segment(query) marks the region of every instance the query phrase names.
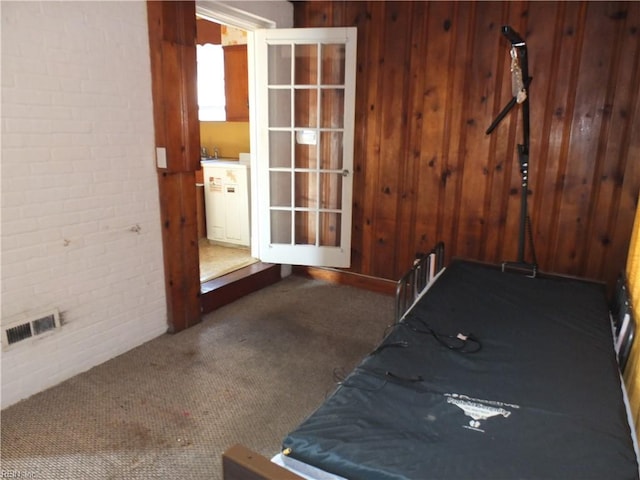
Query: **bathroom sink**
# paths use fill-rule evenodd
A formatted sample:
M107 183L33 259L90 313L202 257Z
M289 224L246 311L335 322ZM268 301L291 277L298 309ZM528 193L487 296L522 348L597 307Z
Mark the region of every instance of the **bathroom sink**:
M201 166L208 165L219 165L223 166L225 165L232 164L236 165L239 164L239 159L235 158L219 158L205 157L201 157Z

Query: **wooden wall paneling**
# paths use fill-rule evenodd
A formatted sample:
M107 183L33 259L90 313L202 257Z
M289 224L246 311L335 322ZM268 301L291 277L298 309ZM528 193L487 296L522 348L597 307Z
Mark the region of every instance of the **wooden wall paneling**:
M330 2L332 3L329 7L324 10L323 16L327 26L341 26L345 24L345 18L344 16L347 5L345 5L349 2Z
M403 236L399 229L396 232L396 243L401 246L397 254L396 265L399 275L410 266L418 253L427 253L431 248L414 241L419 225L416 220L420 197L421 147L424 120L426 115L424 96L428 59L425 51L426 39L430 17L428 10L428 3L418 2L413 6L412 17L409 68L410 84L407 95L408 101L408 125L406 131L407 154L401 190L399 194L399 213L400 223L406 228ZM419 238L427 238L427 233L423 231L419 234ZM434 236L430 231L428 237Z
M609 66L609 78L606 84L604 103L602 109L602 123L598 138L593 188L590 201L591 210L587 227L587 235L592 241L586 244L581 261L586 276L596 278L606 277L602 259L608 257L611 227L611 218L615 218L615 210L617 210L616 181L620 178L619 169L620 147L624 139L620 134L624 131L625 119L616 113L629 108L629 74L631 70L628 66L629 57L633 60L633 51L638 47L628 35L628 6L618 5L616 10L607 12L615 27ZM611 212L606 215L595 215L594 212ZM634 89L638 89L637 83Z
M600 186L598 202L595 206L594 212L609 212L604 215L593 215L594 227L588 236L594 240L589 245L586 269L587 275L596 278L603 278L612 285L620 271L620 263L626 260L625 249L612 249L615 244L625 244L630 236L640 179L639 159L640 155L637 149L635 157L629 155L629 148L632 142L640 144L640 132L632 133L633 127L628 118L638 118L640 112L637 108L640 81L640 5L636 2L622 4L625 10L619 10L616 16L622 16L614 50L615 75L616 81L609 83L609 98L605 107L605 114L609 120L607 130L601 137L599 154L603 157L603 167L599 175ZM624 226L620 231L615 227ZM624 191L630 194L624 196Z
M597 194L597 185L594 178L597 168L598 140L603 119L602 113L606 99L606 87L610 77L610 60L613 46L612 41L603 42L602 38L613 40L617 22L611 21L608 11L610 3L588 2L584 30L591 34L583 36L575 93L575 101L564 182L562 209L559 213L559 232L555 253L560 271L573 275L585 274L582 263L588 231L591 195ZM596 90L593 85L601 85Z
M532 137L536 138L536 148L532 149L530 157L530 176L533 193L530 199L530 209L531 225L539 268L545 269L548 262L548 249L539 248L549 240L548 232L552 219L551 213L554 209L554 196L541 194L547 185L553 185L558 175L559 159L558 153L560 136L556 133L562 130L562 107L556 107L558 91L562 85L566 85L571 48L560 48L563 37L574 31L574 27L566 24L576 17L567 12L567 5L576 7L577 3L562 2L548 5L532 4L529 14L530 36L530 70L533 80L530 88L532 101L531 117L532 121ZM527 242L526 249L530 253L531 246ZM549 21L550 16L554 18L554 22Z
M403 169L398 173L397 212L397 226L394 231L395 235L394 241L396 253L391 278L399 277L412 263L418 252L415 247L414 241L416 224L415 220L417 201L416 197L420 155L419 143L421 135L423 105L422 98L423 93L424 53L426 30L425 25L427 21L427 4L422 2L414 2L409 12L409 23L405 64L406 71L404 75L407 81L403 89L403 108L407 111L403 120L404 125L399 134L406 147L403 157Z
M379 71L382 95L379 99L378 115L384 118L395 117L393 122L380 122L380 160L377 173L378 177L378 191L372 192L376 206L373 233L377 245L376 252L376 262L370 274L384 278L393 278L396 274L396 253L399 247L396 243L396 234L398 218L398 196L401 186L400 182L404 169L406 158L406 151L404 147L408 113L407 109L408 61L410 38L411 4L404 2L387 2L381 34L382 41L380 62L382 67Z
M535 179L536 190L532 197L532 225L536 234L534 238L539 265L543 270L554 271L555 265L554 246L558 236L558 217L561 206L563 179L566 166L567 144L574 101L572 94L577 81L576 56L580 42L579 33L584 15L584 4L576 2L559 2L556 8L555 33L545 41L545 36L537 34L539 25L549 22L550 10L543 4L534 2L531 6L532 37L530 50L533 67L532 95L536 98L542 86L537 77L542 75L541 70L548 68L548 92L544 99L545 103L532 109L532 118L536 119L531 132L543 137L545 143L540 143L540 150L532 152L532 174ZM538 57L537 49L548 42L552 42L552 51L548 66L536 61Z
M460 218L459 214L462 195L464 140L463 135L467 116L466 103L468 99L468 84L471 80L467 70L473 31L476 3L459 5L455 10L455 15L452 21L452 34L455 39L447 67L449 71L449 83L447 87L448 106L449 112L443 146L443 168L442 177L443 189L441 199L443 211L442 216L442 238L447 242L446 257L462 256L463 252L458 249L459 245L458 238Z
M364 76L357 77L360 81L360 86L356 88L357 94L366 98L366 116L363 120L366 137L363 151L356 150L355 154L366 167L360 183L354 184L354 188L362 189L364 198L362 204L363 215L362 230L362 243L360 249L362 261L360 273L373 276L374 265L377 260L377 241L375 233L375 219L377 211L377 205L375 194L379 188L378 177L381 144L380 125L382 120L378 111L381 107L379 100L383 93L380 77L382 69L381 59L384 34L381 30L381 26L385 13L385 4L381 2L369 2L371 27L366 38L358 40L358 45L366 46L366 49L359 49L358 58L365 56L362 65Z
M454 68L447 68L454 61L455 31L454 26L457 7L452 2L433 2L428 4L428 13L425 25L426 31L420 54L424 59L424 67L421 74L422 88L420 103L422 110L422 125L419 143L414 146L420 153L415 214L415 241L417 251L427 252L442 238L443 230L444 203L443 198L447 180L446 167L451 118L450 92L453 88L452 78Z
M177 332L200 321L200 291L197 234L195 171L198 167L200 157L197 110L196 83L189 80L196 78L195 41L196 34L194 2L161 2L147 1L154 118L155 145L166 149L167 168L158 168L158 178L165 272L165 283L169 331Z
M443 124L443 116L446 110L443 104L445 97L447 71L442 71L430 66L440 64L449 51L450 7L448 3L441 2L429 4L422 4L422 19L419 10L415 12L413 29L419 28L412 42L411 75L414 83L411 110L411 134L408 145L410 161L406 170L413 178L411 197L413 226L413 253L428 252L437 237L437 210L439 191L439 171L441 163L441 147L439 140ZM399 262L407 266L406 259L400 258ZM422 26L417 26L415 22L422 22Z
M341 26L334 23L332 13L334 7L333 2L304 2L304 8L296 8L301 6L301 4L294 8L294 23L296 27L324 27Z
M492 77L492 84L488 84L484 93L480 92L480 99L481 107L479 111L481 116L476 127L483 135L482 141L487 143L487 154L483 174L485 178L484 197L482 204L482 214L480 223L485 234L481 236L478 247L479 256L494 257L496 248L500 242L498 238L501 232L500 227L501 223L500 212L503 183L501 181L504 177L501 173L505 158L496 155L497 141L497 130L487 137L486 131L487 127L485 118L495 117L509 100L509 96L505 94L506 89L504 85L506 80L505 69L509 67L505 55L493 55L487 62L487 66L493 67L486 73ZM493 38L494 48L506 52L507 44L500 31L503 25L511 24L506 18L505 11L509 10L509 5L503 3L501 9L494 12L494 18L490 19L489 30L488 34ZM487 44L491 45L491 38L487 38ZM511 25L515 30L520 31L516 25ZM512 114L518 114L512 110Z
M295 2L297 26L333 26L354 25L358 27L358 68L352 247L354 273L394 278L406 265L400 265L434 237L447 245L447 260L454 255L495 262L516 259L520 213L520 176L516 145L522 142L522 112L516 107L488 139L483 133L512 95L508 45L498 27L508 23L527 40L532 84L530 90L531 116L529 206L539 266L545 271L588 276L609 282L614 270L619 270L628 242L631 220L628 213L637 202L638 176L637 132L640 114L637 110L638 58L638 3L581 2L319 2Z
M368 73L363 62L368 56L369 42L365 40L370 36L372 21L372 16L369 9L369 2L348 2L345 17L347 26L352 24L357 27L358 43L356 78L356 97L355 101L353 178L351 270L363 272L363 253L362 246L364 241L365 217L364 209L365 201L365 176L368 163L363 153L366 149L367 138L366 121L368 114L368 108L366 90L368 83Z
M494 4L482 2L475 8L466 48L468 61L465 73L464 100L465 109L461 117L460 155L462 163L460 200L458 214L457 250L460 255L471 258L479 258L483 246L485 215L485 201L488 181L490 176L489 167L489 139L485 133L486 127L484 119L491 115L491 101L496 81L495 60L501 34L495 13L500 11Z

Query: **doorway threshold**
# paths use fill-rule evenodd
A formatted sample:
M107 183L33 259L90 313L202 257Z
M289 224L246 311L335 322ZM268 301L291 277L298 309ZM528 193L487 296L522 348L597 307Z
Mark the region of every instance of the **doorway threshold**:
M202 314L208 313L234 301L248 294L275 283L281 280L281 266L276 264L257 262L227 274L205 282L201 283L200 297Z

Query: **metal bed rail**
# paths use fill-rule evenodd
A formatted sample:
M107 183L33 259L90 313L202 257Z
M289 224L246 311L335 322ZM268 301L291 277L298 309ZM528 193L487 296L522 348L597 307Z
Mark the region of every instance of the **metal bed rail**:
M620 370L623 374L625 369L635 337L635 320L625 274L621 273L617 281L613 298L610 307L611 317L614 329L615 349L617 356Z
M444 242L439 242L428 254L419 254L414 261L412 266L398 281L396 285L395 306L395 321L399 322L410 307L411 307L417 298L430 284L444 266Z

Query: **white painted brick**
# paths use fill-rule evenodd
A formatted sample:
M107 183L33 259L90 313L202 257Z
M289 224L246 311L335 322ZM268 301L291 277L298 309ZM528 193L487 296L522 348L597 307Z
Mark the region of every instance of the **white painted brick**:
M47 106L52 105L52 92L40 91L24 90L13 87L7 95L3 95L3 115L5 115L4 109L5 105L15 105L38 106L42 105ZM3 59L3 72L5 71L6 59ZM64 109L68 107L60 107Z
M2 198L2 216L4 216L5 208L20 206L24 205L26 201L26 196L25 192L5 192Z
M5 119L4 126L6 133L27 133L35 131L40 132L50 132L53 124L52 120L48 119L43 119L33 118L29 119L25 118L9 118Z
M2 25L3 55L2 86L3 109L2 132L2 322L14 315L45 306L59 306L66 322L61 331L36 341L15 345L3 352L2 408L166 332L166 321L161 235L154 143L146 11L145 2L10 2L3 4ZM140 225L140 233L130 230Z

